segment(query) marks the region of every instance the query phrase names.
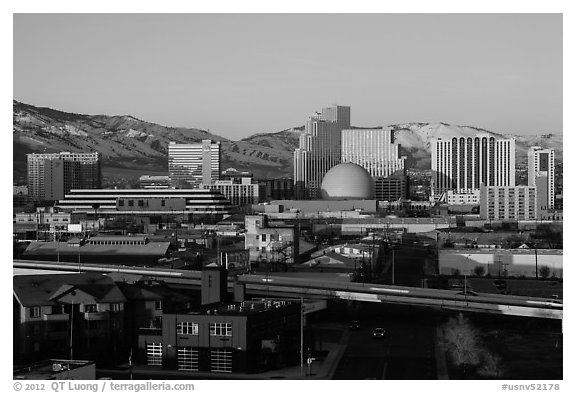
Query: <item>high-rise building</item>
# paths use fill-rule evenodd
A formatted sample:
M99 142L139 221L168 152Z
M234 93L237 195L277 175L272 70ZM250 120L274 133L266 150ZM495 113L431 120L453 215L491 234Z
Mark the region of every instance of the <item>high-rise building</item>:
M369 172L372 177L387 177L399 172L403 173L404 169L405 157L400 157L400 145L395 143L393 130L389 128L376 127L378 128L355 128L342 130L342 163L350 162L361 166Z
M466 137L462 136L449 138L440 138L432 142L432 195L439 196L450 189L459 192L468 192L472 190L480 189L481 185L503 187L515 187L515 139L500 139L488 134L480 134L473 137Z
M30 199L35 201L48 200L56 200L60 199L72 189L96 189L101 187L101 170L99 153L80 153L63 152L55 153L27 154L28 187Z
M220 159L221 147L220 142L213 142L210 140L203 140L202 143L188 144L178 144L172 141L168 146L168 153L169 175L172 185L181 188L197 187L201 184L210 184L219 179L220 169Z
M316 113L307 120L304 131L300 136L299 146L294 153L294 178L296 198L301 199L314 199L320 197L320 185L325 174L334 166L341 162L341 131L350 127L350 107L334 105L327 108L323 108L321 113Z
M544 149L540 147L531 147L528 152L528 186L537 186L537 182L543 182L542 177L546 176L546 186L542 190L542 196L539 195L540 204L544 203L547 206L539 206L539 210L543 208L548 209L553 209L555 201L555 184L554 153L554 149Z

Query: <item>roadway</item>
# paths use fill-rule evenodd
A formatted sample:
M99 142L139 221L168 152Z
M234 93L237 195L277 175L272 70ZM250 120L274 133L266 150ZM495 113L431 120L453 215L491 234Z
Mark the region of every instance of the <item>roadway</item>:
M228 285L230 290L236 281L245 285L246 292L269 296L279 296L317 298L333 298L366 302L413 305L444 309L545 318L554 319L563 319L563 306L561 301L548 299L496 294L477 294L469 295L447 290L372 284L366 284L332 281L282 277L282 276L245 274L230 279ZM199 286L201 282L201 272L176 270L154 267L146 268L109 265L100 265L14 260L13 268L54 269L62 271L98 271L104 273L124 273L142 275L159 278L168 282Z
M424 380L437 379L434 353L435 327L435 318L425 319L421 318L415 319L407 313L398 314L394 312L386 317L368 315L363 312L360 318L366 318L361 323L360 329L350 332L348 345L336 369L333 378L343 380L350 379L354 380L367 379L408 380ZM383 327L387 332L386 338L378 339L372 337L372 330L376 327Z

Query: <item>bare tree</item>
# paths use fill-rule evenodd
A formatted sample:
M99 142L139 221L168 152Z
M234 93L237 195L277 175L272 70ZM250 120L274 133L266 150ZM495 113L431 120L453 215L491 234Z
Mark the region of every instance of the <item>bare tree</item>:
M550 276L551 270L549 266L544 265L539 268L539 273L541 278L542 277L544 279L548 278Z
M467 370L478 365L481 360L481 349L479 343L479 333L461 313L457 318L453 318L449 320L445 327L445 346L449 356L453 364L458 367L466 374Z

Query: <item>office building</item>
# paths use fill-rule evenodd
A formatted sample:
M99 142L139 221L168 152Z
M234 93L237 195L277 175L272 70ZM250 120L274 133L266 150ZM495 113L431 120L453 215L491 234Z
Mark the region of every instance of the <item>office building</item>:
M321 113L316 113L307 119L304 132L300 135L299 146L294 153L294 178L296 199L315 199L320 197L320 185L325 174L334 166L341 162L341 131L350 127L350 107L335 105L327 108L323 108Z
M432 142L432 194L437 197L449 190L454 190L458 192L464 192L477 189L483 184L489 187L515 187L515 139L499 139L489 134L480 134L473 137L466 137L440 138Z
M168 157L169 175L172 186L179 188L194 188L201 184L210 184L219 179L220 172L221 148L220 142L213 142L210 140L202 140L202 143L186 144L178 144L174 142L170 142L168 146Z
M537 187L531 186L500 187L496 186L482 186L480 189L480 217L485 220L504 221L514 221L533 220L537 219Z
M387 177L397 173L404 171L405 157L400 157L400 145L395 143L393 130L389 128L376 127L378 128L355 128L342 130L342 144L341 161L344 163L354 163L365 168L372 177Z
M259 192L260 188L258 183L253 182L251 177L246 177L242 178L234 178L234 180L218 180L211 184L202 184L200 188L219 191L232 205L239 206L258 203L260 201Z
M381 201L397 201L401 199L407 199L409 195L409 178L401 172L387 177L374 177L374 183L375 191L374 195L376 200Z
M261 188L261 192L260 199L265 201L278 200L286 200L294 198L294 183L293 179L289 178L279 178L277 179L260 180L259 183Z
M30 200L36 201L61 199L64 195L72 189L95 189L101 187L101 170L99 153L78 153L63 152L55 153L27 154L28 188Z
M192 217L196 215L222 215L228 213L230 204L222 194L216 191L199 189L170 189L166 190L158 189L100 189L98 190L73 190L57 203L57 207L66 212L93 214L106 217L119 216L130 216L175 215Z
M545 182L545 188L542 189L542 195L544 195L539 203L539 209L553 209L555 204L555 179L554 156L554 149L544 149L540 147L531 147L528 152L528 186L537 186L537 182L541 181ZM540 177L540 181L536 179ZM541 179L545 177L545 180Z

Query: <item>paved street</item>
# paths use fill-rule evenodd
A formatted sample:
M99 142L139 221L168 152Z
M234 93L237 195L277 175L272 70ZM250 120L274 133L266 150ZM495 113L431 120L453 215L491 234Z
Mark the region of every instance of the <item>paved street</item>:
M400 315L390 315L389 320L383 317L371 318L364 322L360 320L361 326L360 330L351 332L347 347L334 374L334 379L437 379L434 352L434 319L423 318L419 321L415 321L413 317L404 317ZM387 337L383 339L372 338L372 330L376 327L383 327L387 332Z

